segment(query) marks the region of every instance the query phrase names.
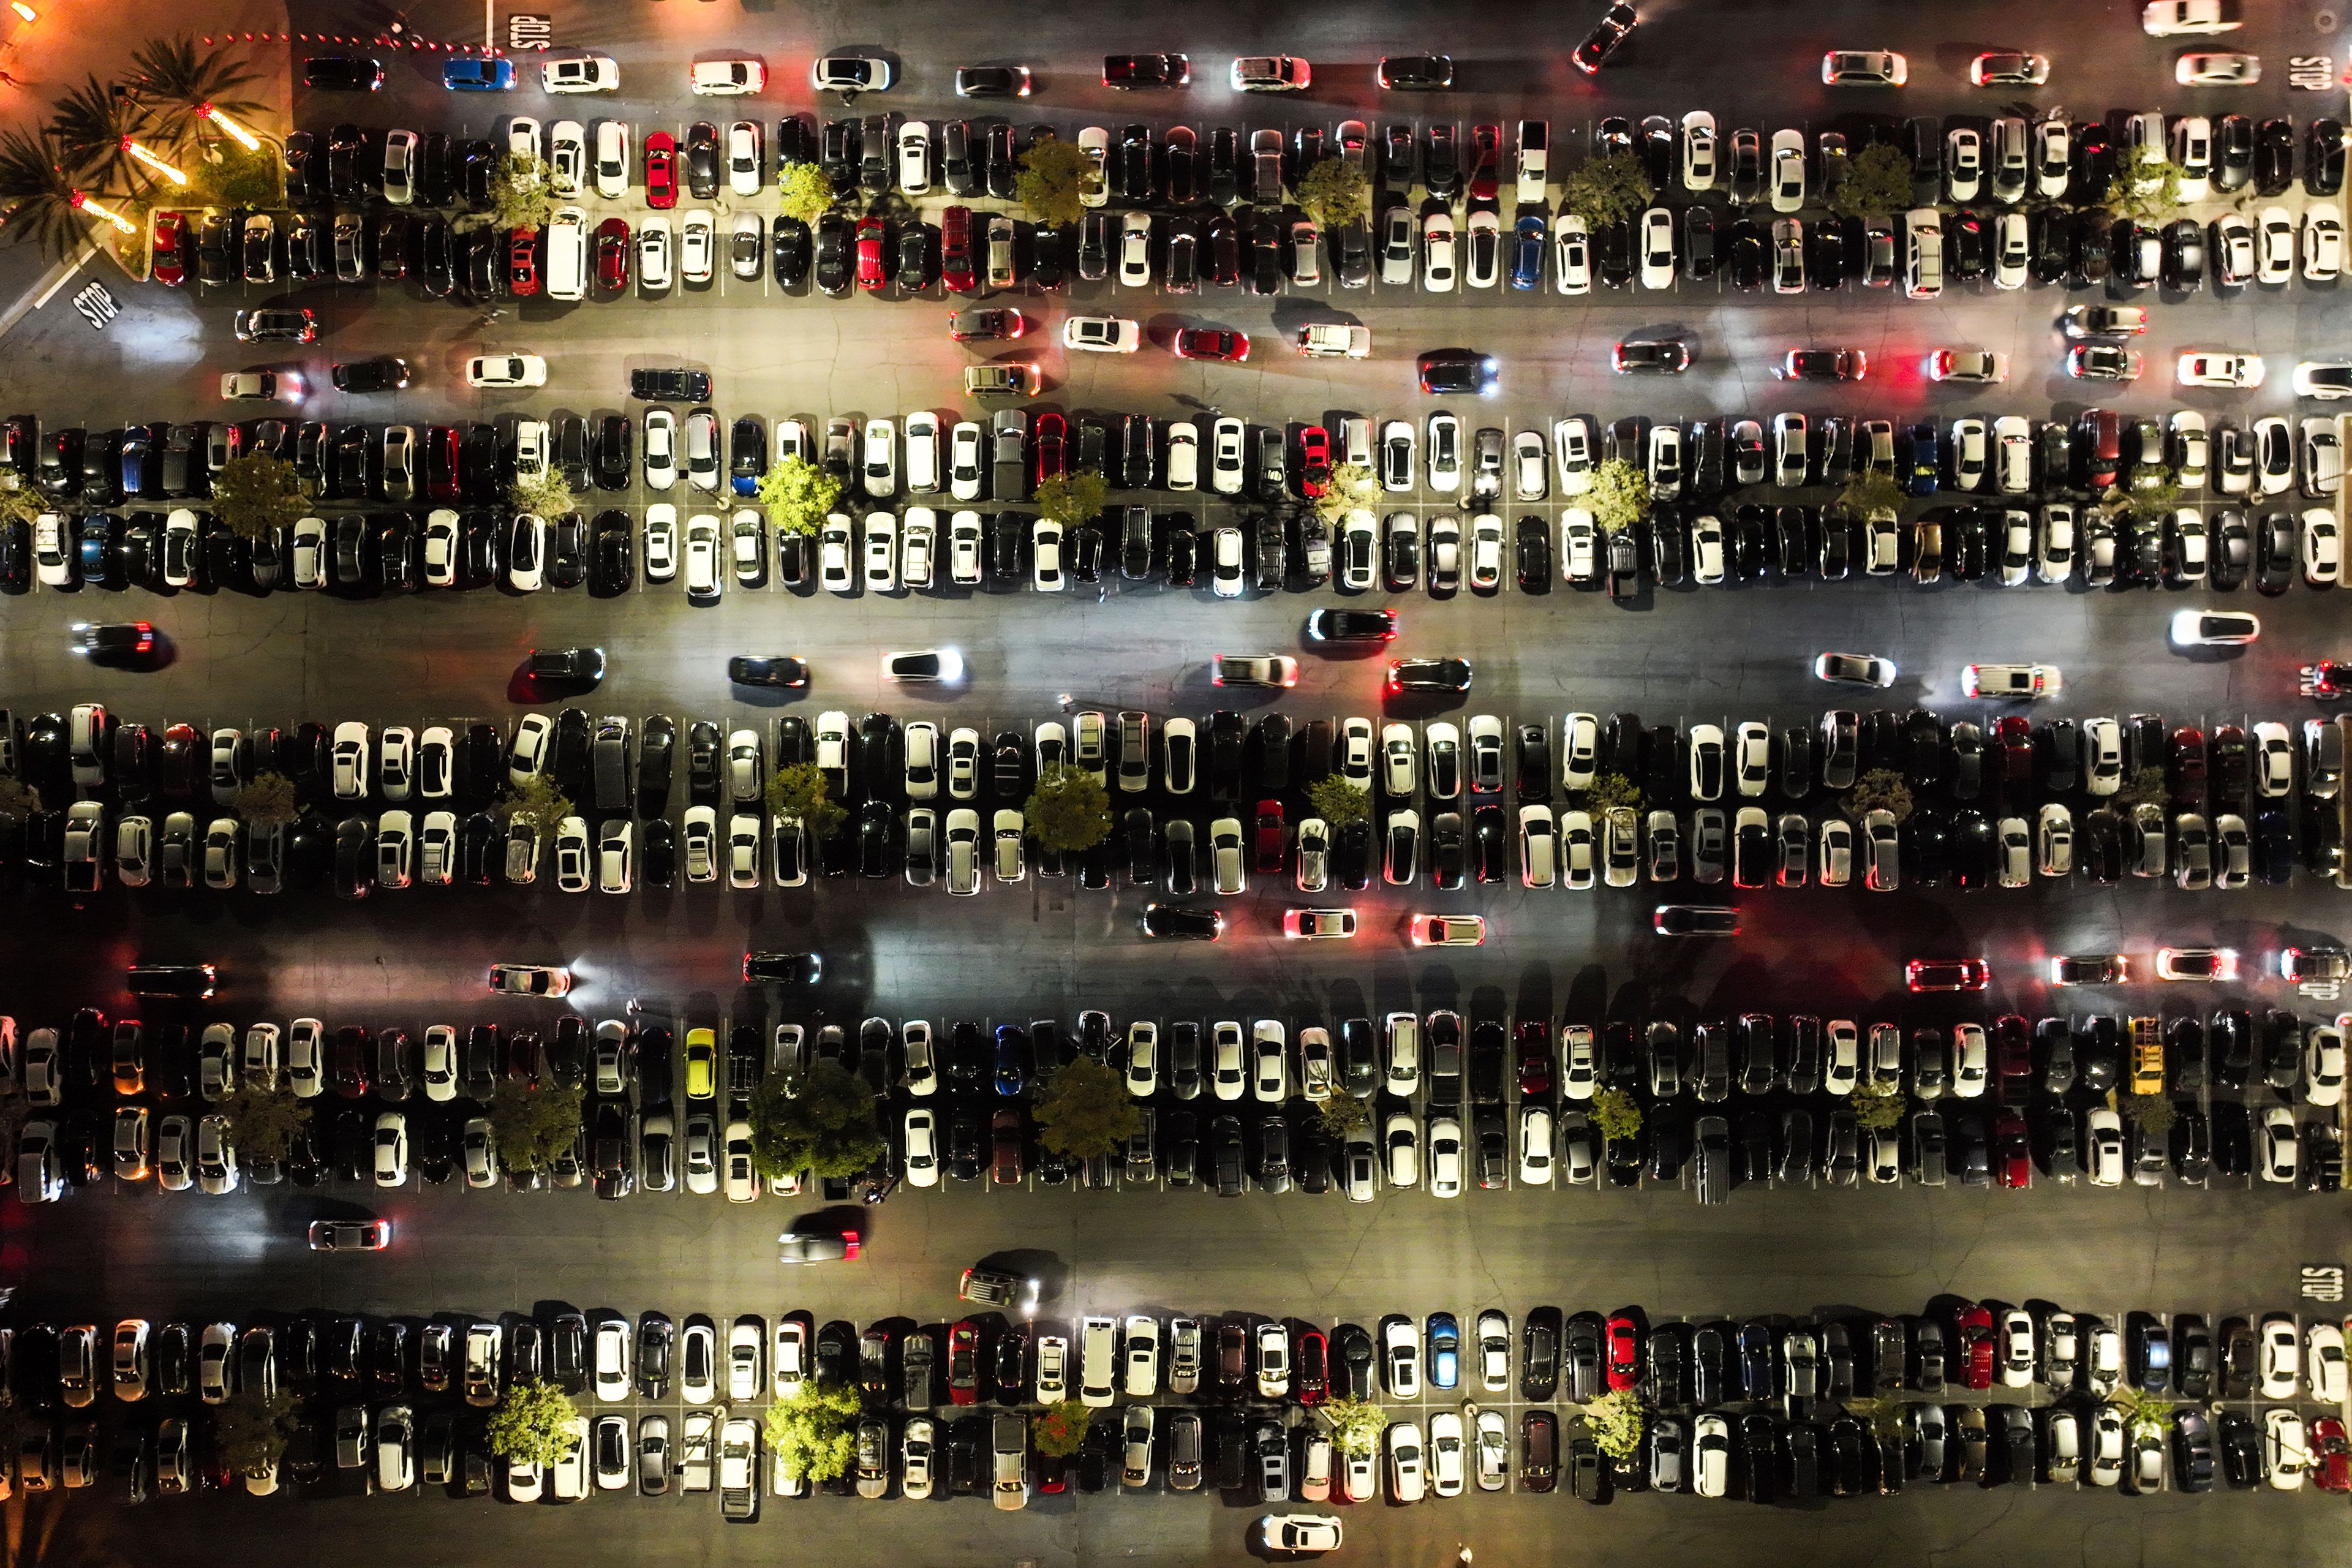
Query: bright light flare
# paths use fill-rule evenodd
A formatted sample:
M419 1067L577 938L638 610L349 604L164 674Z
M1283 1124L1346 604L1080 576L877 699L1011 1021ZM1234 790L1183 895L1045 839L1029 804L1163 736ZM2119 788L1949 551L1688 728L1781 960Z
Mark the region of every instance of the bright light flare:
M177 185L184 187L189 182L186 174L130 137L122 138L122 147L134 161L169 179Z
M208 102L198 106L195 111L199 118L207 120L237 142L248 153L259 151L260 142L251 132Z
M84 193L78 190L72 193L71 203L75 208L107 222L123 235L137 235L137 226L123 216L92 199Z

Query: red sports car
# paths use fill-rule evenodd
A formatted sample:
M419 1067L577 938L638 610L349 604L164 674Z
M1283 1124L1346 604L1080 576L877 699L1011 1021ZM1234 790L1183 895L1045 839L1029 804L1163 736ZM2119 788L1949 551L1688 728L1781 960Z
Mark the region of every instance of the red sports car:
M172 288L183 286L187 273L183 249L188 231L183 215L175 211L159 211L153 216L152 277Z
M1178 331L1172 351L1178 358L1235 363L1245 362L1251 343L1245 333L1223 329L1188 328Z
M2032 1186L2032 1166L2028 1130L2022 1115L2015 1110L2004 1110L1998 1114L1994 1129L1995 1174L2000 1185L2006 1188L2021 1189Z
M969 1319L956 1323L950 1331L948 1359L948 1373L950 1402L958 1406L977 1403L979 1384L979 1334L976 1325Z
M2321 1489L2335 1492L2352 1491L2352 1443L2348 1443L2343 1421L2330 1415L2313 1421L2307 1432L2313 1458L2312 1470L2315 1482Z
M609 217L600 224L595 234L595 249L597 274L600 286L608 291L618 292L627 289L630 280L630 230L625 221L618 217Z
M540 287L538 266L540 237L537 229L528 226L518 226L511 230L509 242L508 282L509 293L516 297L529 297L538 293Z
M1979 1303L1961 1310L1955 1321L1963 1357L1963 1376L1966 1388L1979 1392L1989 1390L1992 1383L1996 1350L1991 1312Z
M1324 1403L1328 1390L1328 1340L1320 1330L1304 1327L1296 1334L1294 1380L1295 1397L1301 1405L1311 1407Z
M1033 486L1041 485L1048 479L1066 478L1067 472L1067 425L1066 417L1058 412L1045 410L1036 416L1033 446Z
M1990 984L1990 967L1983 960L1911 960L1906 965L1906 973L1908 989L1915 993L1936 992L1982 991Z
M887 236L885 223L880 217L869 216L858 219L856 228L856 284L860 289L871 291L882 289L887 281L885 255Z
M1618 1314L1608 1319L1606 1326L1605 1377L1609 1391L1630 1390L1636 1384L1639 1373L1639 1348L1637 1329L1629 1315Z
M1308 426L1300 434L1300 483L1303 496L1310 500L1325 495L1329 487L1331 466L1330 442L1328 431L1323 426Z
M676 142L668 133L656 132L646 134L644 144L645 182L648 205L656 209L674 208L677 198Z

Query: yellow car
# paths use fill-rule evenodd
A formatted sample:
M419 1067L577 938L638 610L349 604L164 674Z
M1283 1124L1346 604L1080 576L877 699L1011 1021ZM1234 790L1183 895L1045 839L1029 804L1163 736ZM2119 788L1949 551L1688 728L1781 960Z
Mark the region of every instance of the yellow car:
M2166 1057L2159 1019L2153 1017L2132 1017L2128 1024L2130 1068L2126 1092L2135 1095L2161 1095L2166 1089Z
M709 1028L695 1028L688 1031L685 1047L686 1094L690 1100L712 1100L716 1098L717 1079L715 1033Z

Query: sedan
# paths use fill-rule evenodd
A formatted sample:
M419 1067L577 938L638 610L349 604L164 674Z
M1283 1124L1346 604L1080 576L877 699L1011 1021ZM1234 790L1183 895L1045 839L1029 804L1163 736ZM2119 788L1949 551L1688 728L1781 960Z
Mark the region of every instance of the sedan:
M1816 678L1827 682L1851 684L1884 689L1892 685L1898 672L1893 660L1878 656L1830 652L1816 656L1812 668Z

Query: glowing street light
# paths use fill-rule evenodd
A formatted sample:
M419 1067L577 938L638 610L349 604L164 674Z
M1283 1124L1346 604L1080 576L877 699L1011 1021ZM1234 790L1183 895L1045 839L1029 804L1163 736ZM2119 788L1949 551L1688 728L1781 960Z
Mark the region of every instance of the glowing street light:
M177 185L185 186L189 180L184 173L126 135L122 140L122 146L133 160L164 176Z
M195 111L198 117L210 121L236 141L247 152L258 152L260 145L258 140L238 123L208 102L197 106Z
M11 0L11 9L26 23L32 23L37 20L38 13L24 0Z
M77 209L100 218L108 223L124 235L135 235L138 231L136 226L127 219L88 196L85 193L76 190L71 195L71 204Z

